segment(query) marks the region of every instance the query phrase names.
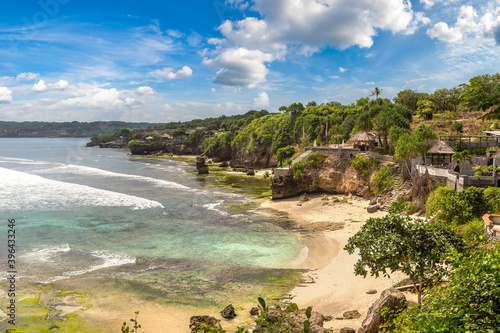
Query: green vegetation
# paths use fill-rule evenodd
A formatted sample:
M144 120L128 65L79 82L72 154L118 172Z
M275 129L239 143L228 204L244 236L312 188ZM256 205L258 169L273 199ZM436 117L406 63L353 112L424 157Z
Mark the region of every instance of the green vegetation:
M323 161L324 161L325 157L321 152L313 152L308 155L306 160L313 168L318 169Z
M373 180L373 185L371 188L372 192L376 195L380 195L389 191L393 189L394 177L391 168L385 166L377 171Z
M369 273L377 277L381 274L387 276L393 272L399 271L408 275L418 293L419 306L420 305L423 285L441 277L447 273L446 266L441 264L445 262L447 252L454 250L462 251L464 247L463 241L457 236L453 230L445 226L425 224L411 218L395 214L391 214L381 218L370 218L355 235L348 240L345 250L352 254L355 250L359 250L360 258L355 265L355 274L365 276Z
M410 308L394 321L395 327L394 332L497 332L500 325L500 318L498 311L500 304L500 290L497 285L500 278L500 252L498 245L488 252L480 248L469 253L460 254L454 251L447 260L452 266L449 283L431 289L427 292L421 309L415 308Z
M294 175L294 178L297 179L301 180L303 176L304 170L304 165L302 161L300 161L295 163L294 163L292 167Z
M278 149L276 156L276 157L280 164L284 164L282 165L285 166L289 164L291 164L291 159L295 153L299 152L297 148L293 146L287 146L282 148Z
M475 217L479 217L488 210L488 203L484 196L484 189L472 187L461 191L455 191L447 187L439 187L433 192L432 192L427 201L426 216L435 215L435 222L442 225L448 225L452 227L456 227L460 225L466 224L473 220Z

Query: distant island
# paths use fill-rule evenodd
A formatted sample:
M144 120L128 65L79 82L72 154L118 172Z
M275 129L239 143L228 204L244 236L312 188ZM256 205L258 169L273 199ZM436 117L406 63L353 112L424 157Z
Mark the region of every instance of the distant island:
M0 138L10 138L29 137L33 138L48 137L85 137L87 138L104 134L111 134L121 130L122 128L135 129L148 128L156 125L155 123L141 122L106 121L82 122L75 121L69 122L53 122L31 121L22 122L8 121L0 121Z

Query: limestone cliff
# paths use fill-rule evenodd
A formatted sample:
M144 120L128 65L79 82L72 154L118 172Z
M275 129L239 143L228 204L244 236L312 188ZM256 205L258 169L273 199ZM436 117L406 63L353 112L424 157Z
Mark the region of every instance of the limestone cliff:
M245 149L239 150L233 149L232 154L232 158L231 165L234 167L241 167L262 168L271 167L277 165L275 153L274 155L271 151L271 147L264 145L257 144L251 149Z
M302 193L317 191L331 193L351 193L358 196L369 198L373 196L369 186L369 182L365 181L350 164L347 157L336 154L327 156L318 169L313 167L308 163L304 161L304 170L303 175L300 179L294 176L292 170L287 168L282 168L276 169L273 177L272 188L272 198L276 199L296 196Z

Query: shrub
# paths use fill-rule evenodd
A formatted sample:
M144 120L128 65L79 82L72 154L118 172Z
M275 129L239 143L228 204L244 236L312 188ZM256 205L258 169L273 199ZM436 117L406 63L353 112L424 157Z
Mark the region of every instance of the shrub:
M323 161L325 157L321 152L313 152L307 156L307 161L310 165L316 169L318 169Z
M372 190L374 194L378 195L386 192L392 190L394 181L394 177L392 173L388 168L384 167L378 171L373 179L374 184L371 189Z
M358 155L353 159L349 160L349 162L356 170L356 171L360 172L367 169L373 169L377 168L380 164L381 163L377 160L371 157L366 157L359 155Z
M452 148L457 152L460 152L466 150L468 147L467 143L461 140L455 143Z
M451 271L449 284L434 288L428 291L422 308L412 307L398 319L395 331L402 332L497 332L500 325L500 317L497 310L500 305L500 289L497 284L500 279L500 271L497 266L500 261L500 254L498 246L491 251L475 250L471 255L460 255L455 252L448 258L453 267Z
M475 248L480 245L487 243L487 238L485 234L485 222L481 219L477 218L466 224L460 228L459 234L470 248Z
M484 196L491 212L495 213L499 213L500 211L500 188L496 187L490 187L484 190Z
M292 158L294 154L298 152L298 150L296 147L292 146L285 146L287 147L279 148L277 151L277 156L276 156L278 161L288 162L288 160Z
M142 145L146 145L147 143L145 141L141 140L132 140L128 142L128 147L132 149L136 148Z
M427 208L426 215L436 214L436 223L447 224L453 227L469 223L474 217L478 217L488 210L488 205L484 196L483 189L473 187L460 191L455 191L449 188L444 187L440 187L432 192L427 201Z
M444 120L456 120L457 118L456 114L453 112L447 112L443 117Z
M304 165L302 161L301 161L294 163L292 167L295 179L302 179L304 171Z
M263 178L266 179L270 177L270 175L269 171L265 171L263 174Z

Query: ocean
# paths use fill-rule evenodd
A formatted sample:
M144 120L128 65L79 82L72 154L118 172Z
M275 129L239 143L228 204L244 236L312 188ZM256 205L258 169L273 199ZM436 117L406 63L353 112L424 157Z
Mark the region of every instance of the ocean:
M55 284L59 281L76 278L118 280L137 289L138 295L151 294L165 302L174 302L196 306L217 305L235 290L233 284L249 286L267 281L286 279L287 269L302 261L306 249L294 234L277 226L261 215L241 212L238 208L250 204L253 194L216 187L209 176L198 176L194 167L184 162L165 159L130 157L127 150L87 148L85 139L32 138L0 139L0 211L4 223L0 257L7 258L7 219L16 219L16 266L18 282L25 284Z

